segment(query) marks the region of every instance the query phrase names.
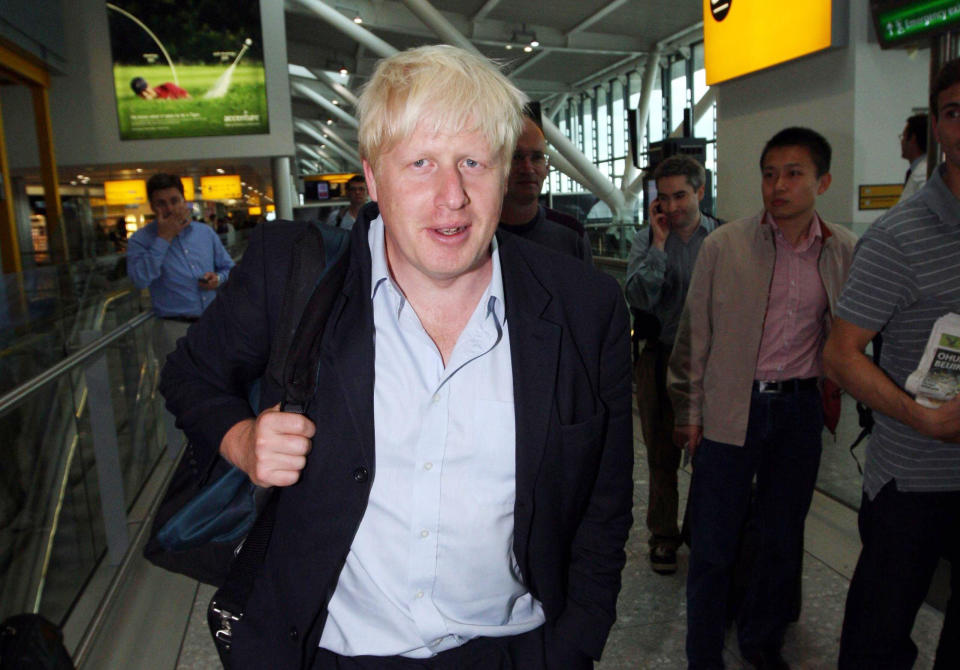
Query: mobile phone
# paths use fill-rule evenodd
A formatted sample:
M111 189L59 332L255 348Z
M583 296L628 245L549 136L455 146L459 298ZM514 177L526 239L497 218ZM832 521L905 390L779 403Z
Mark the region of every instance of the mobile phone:
M653 210L655 214L663 214L663 210L661 202L660 202L659 199L655 200L653 206Z

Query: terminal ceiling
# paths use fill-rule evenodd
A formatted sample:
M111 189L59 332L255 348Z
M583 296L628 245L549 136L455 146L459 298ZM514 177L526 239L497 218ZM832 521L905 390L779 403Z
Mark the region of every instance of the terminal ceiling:
M546 3L523 0L432 0L431 6L485 55L501 63L510 77L533 100L540 100L547 108L630 69L642 70L648 53L660 42L664 55L702 38L702 0L556 0ZM305 123L321 130L332 119L331 130L355 148L355 128L303 95L304 86L352 111L351 105L326 84L332 80L357 93L381 55L333 26L331 22L299 0L286 0L287 57L291 67L292 107L295 122L300 121L296 137L300 172L311 172L311 168L328 169L311 154L319 151L327 155L339 168L356 169L358 165L333 146L321 150L317 135L302 133ZM418 17L414 10L425 0L324 0L324 4L350 19L360 16L363 27L398 50L444 41ZM527 54L522 49L535 36L540 45ZM341 66L349 70L347 77L333 76Z

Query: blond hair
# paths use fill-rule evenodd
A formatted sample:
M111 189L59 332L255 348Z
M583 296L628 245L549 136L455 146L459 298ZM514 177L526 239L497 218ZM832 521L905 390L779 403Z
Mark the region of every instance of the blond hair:
M513 151L522 126L522 109L527 97L505 77L492 62L483 57L449 45L433 45L410 49L381 60L359 98L359 147L361 156L375 167L378 158L420 127L428 131L455 134L478 131L506 162Z

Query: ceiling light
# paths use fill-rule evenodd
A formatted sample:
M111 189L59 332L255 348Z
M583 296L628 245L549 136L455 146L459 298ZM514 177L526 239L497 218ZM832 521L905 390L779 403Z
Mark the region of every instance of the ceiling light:
M510 44L506 44L505 47L508 50L512 50L513 46Z
M143 170L141 168L137 168L136 171L138 174L143 172Z
M538 41L535 36L534 39L530 42L530 46L533 47L539 47L540 45L539 41Z
M332 125L334 123L332 119L327 119L326 123L328 124L326 125Z
M76 186L77 184L78 183L74 180L71 180L70 183L71 185Z
M347 76L349 72L347 68L345 66L341 66L339 69L339 73L340 75L345 77Z
M216 168L216 172L219 174L224 174L225 172L225 170L221 168Z
M335 105L339 106L339 100L335 99L332 99L332 104Z
M354 16L353 21L356 24L362 24L363 22L362 18L358 15Z
M527 53L529 53L533 51L533 47L529 45L523 47L523 51Z

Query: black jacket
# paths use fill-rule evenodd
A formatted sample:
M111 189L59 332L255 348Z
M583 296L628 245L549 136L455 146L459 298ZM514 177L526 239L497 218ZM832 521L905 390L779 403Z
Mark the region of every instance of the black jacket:
M629 336L626 308L616 281L575 260L513 236L500 237L501 262L513 368L517 449L514 551L525 583L543 605L547 620L546 635L572 656L555 664L565 670L570 658L579 658L578 667L589 667L586 656L598 659L614 619L625 545L632 518L632 429ZM374 382L374 339L367 222L361 220L353 227L348 275L325 329L316 393L308 412L318 428L302 479L279 494L276 523L261 576L256 581L246 615L234 628L235 667L309 667L322 631L328 602L364 512L375 471L373 386ZM263 223L254 232L247 252L216 299L167 360L160 388L201 463L214 460L223 434L238 421L253 415L246 396L251 382L263 374L283 295L291 250L305 223ZM269 383L261 390L263 403L274 404L278 390Z

